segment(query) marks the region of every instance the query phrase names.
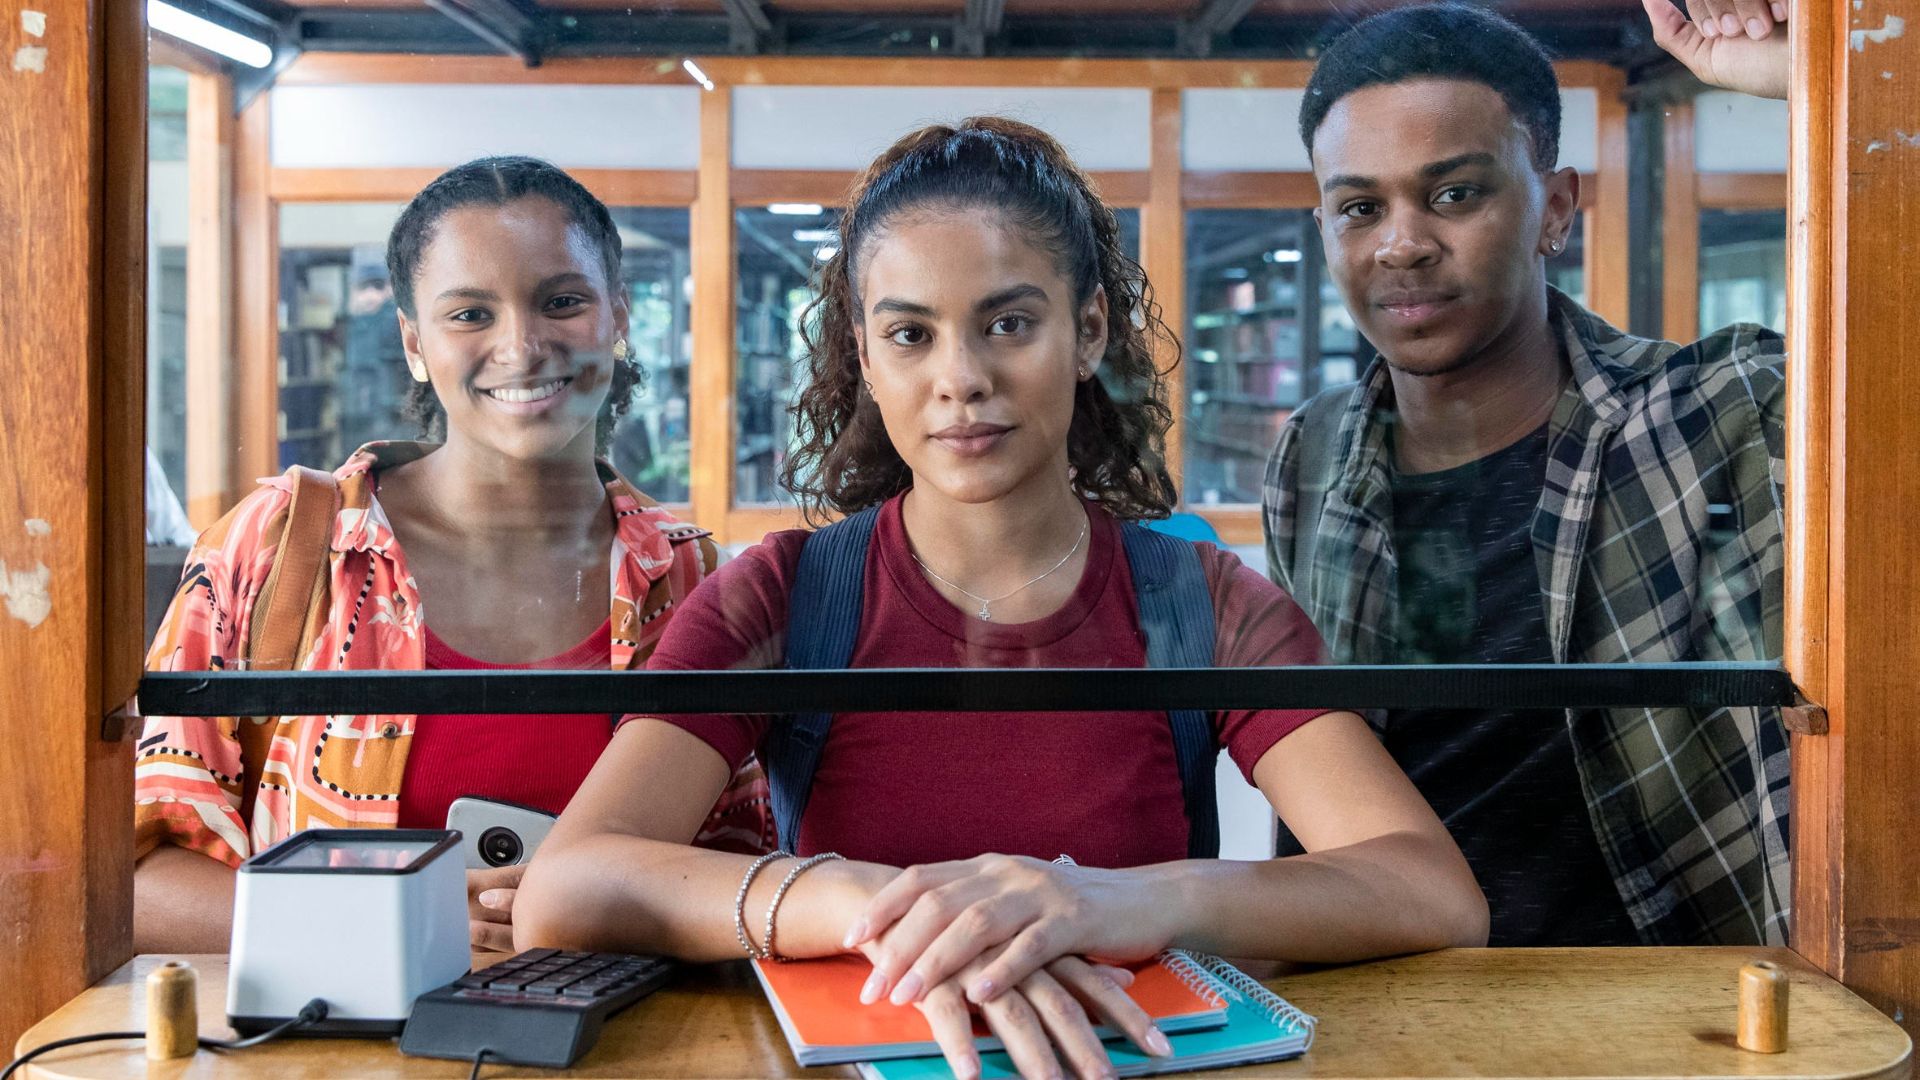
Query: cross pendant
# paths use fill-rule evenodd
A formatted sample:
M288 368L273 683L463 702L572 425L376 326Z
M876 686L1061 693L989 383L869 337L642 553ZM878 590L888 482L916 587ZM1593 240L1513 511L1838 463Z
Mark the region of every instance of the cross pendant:
M988 602L983 602L981 608L977 614L977 618L983 621L991 621L991 616L988 609Z

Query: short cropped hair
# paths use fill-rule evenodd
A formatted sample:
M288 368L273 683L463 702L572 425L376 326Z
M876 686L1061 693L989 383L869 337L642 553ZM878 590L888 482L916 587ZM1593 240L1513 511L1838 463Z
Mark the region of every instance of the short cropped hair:
M1402 8L1375 15L1350 28L1321 55L1309 81L1299 116L1300 134L1311 156L1316 133L1333 106L1344 96L1365 88L1423 78L1461 79L1494 88L1530 135L1535 166L1545 173L1557 164L1561 118L1561 99L1550 56L1539 41L1498 12L1464 3L1446 2Z

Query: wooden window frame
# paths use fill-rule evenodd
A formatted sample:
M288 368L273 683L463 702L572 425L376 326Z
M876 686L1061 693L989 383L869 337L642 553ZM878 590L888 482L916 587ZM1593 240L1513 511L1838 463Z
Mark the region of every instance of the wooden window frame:
M185 395L186 405L186 477L180 500L194 529L207 528L238 499L232 472L234 438L232 429L233 319L234 202L232 188L234 140L233 80L225 60L190 43L154 31L149 42L149 64L183 69L188 79L187 128L188 211Z
M1696 160L1696 110L1691 100L1668 104L1663 120L1662 249L1662 336L1681 343L1697 340L1703 331L1699 324L1699 230L1702 210L1785 210L1788 205L1788 173L1699 171Z
M28 366L20 391L0 400L10 438L0 453L17 514L42 524L6 543L7 559L50 564L53 607L45 622L0 634L0 725L14 750L0 765L0 838L24 867L9 897L33 938L0 947L13 990L0 1001L0 1036L7 1038L125 961L131 950L128 698L139 677L145 293L145 32L138 5L93 1L48 20L49 74L16 82L24 107L0 112L0 127L25 151L0 163L0 183L31 215L36 259L0 261L15 341L26 355L60 360ZM1871 211L1920 196L1916 149L1874 144L1920 110L1920 36L1884 36L1850 48L1855 10L1837 0L1806 0L1790 30L1794 69L1789 187L1791 320L1787 439L1786 667L1828 723L1794 736L1795 950L1915 1031L1920 1022L1920 953L1914 947L1913 881L1920 880L1920 848L1910 842L1920 794L1909 773L1920 747L1910 705L1920 693L1920 623L1909 616L1920 587L1920 526L1906 510L1920 504L1920 430L1910 420L1920 401L1920 278L1886 272L1920 244L1920 218ZM235 222L272 233L262 114L257 102L236 121ZM1163 103L1178 90L1156 86L1155 191L1165 200L1176 175L1177 113ZM271 277L252 274L273 248L236 250L233 281L241 299L271 296ZM701 174L707 224L729 220L724 168ZM1165 234L1150 250L1176 282L1179 250ZM1110 62L1043 62L1044 71L1104 70ZM571 78L568 61L527 74ZM725 110L706 106L702 114L725 134ZM1178 236L1172 215L1143 223ZM939 64L913 60L918 77L933 77ZM235 331L249 330L241 303Z
M1182 90L1197 88L1304 88L1312 63L1295 61L943 59L849 59L798 57L695 57L715 87L702 95L699 169L666 175L693 188L685 197L694 207L694 273L691 515L725 543L751 542L771 530L799 526L798 510L735 505L733 492L734 264L699 255L707 242L733 252L732 208L781 202L842 203L855 171L735 168L731 152L731 91L734 86L1020 86L1148 89L1152 95L1149 169L1094 174L1111 204L1142 210L1142 259L1168 325L1182 332L1185 323L1184 214L1198 208L1299 208L1317 205L1317 190L1307 172L1214 172L1185 170L1181 160ZM419 58L372 54L306 54L284 71L277 85L298 86L368 83L686 84L685 74L647 58L557 59L531 70L506 57ZM1555 65L1563 87L1595 89L1599 96L1598 169L1582 176L1582 209L1587 210L1586 276L1590 306L1618 325L1627 321L1627 138L1623 72L1606 64L1573 60ZM405 199L435 174L433 169L344 170L272 169L267 182L268 199L275 201ZM1263 530L1258 506L1188 506L1234 545L1260 544ZM1175 411L1167 448L1169 470L1182 476L1185 366L1173 366L1167 387ZM596 172L638 178L633 171L572 170L597 191Z

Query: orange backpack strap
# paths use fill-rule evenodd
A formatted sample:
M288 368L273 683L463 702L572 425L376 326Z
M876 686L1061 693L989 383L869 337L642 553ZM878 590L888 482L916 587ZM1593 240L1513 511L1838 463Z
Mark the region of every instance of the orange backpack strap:
M294 465L285 473L293 485L293 496L272 568L255 603L249 638L249 669L275 671L291 670L298 661L310 615L326 567L339 495L337 480L329 473Z

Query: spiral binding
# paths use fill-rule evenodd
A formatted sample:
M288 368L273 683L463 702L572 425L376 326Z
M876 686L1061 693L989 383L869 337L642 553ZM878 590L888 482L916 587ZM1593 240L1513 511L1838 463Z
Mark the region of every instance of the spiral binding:
M1186 988L1207 1002L1210 1008L1221 1008L1227 1004L1222 996L1220 983L1209 973L1199 955L1183 950L1174 949L1163 952L1159 958L1160 963L1174 974Z
M1216 997L1221 989L1227 990L1262 1013L1265 1017L1289 1034L1304 1032L1306 1041L1302 1049L1310 1048L1317 1031L1317 1018L1297 1008L1222 958L1208 954L1176 949L1162 953L1162 961L1185 985L1199 993L1213 993Z

